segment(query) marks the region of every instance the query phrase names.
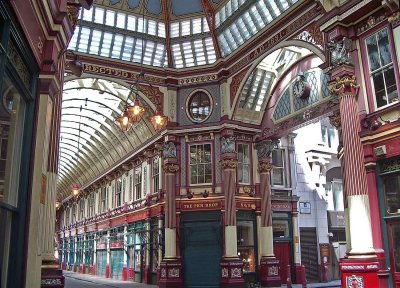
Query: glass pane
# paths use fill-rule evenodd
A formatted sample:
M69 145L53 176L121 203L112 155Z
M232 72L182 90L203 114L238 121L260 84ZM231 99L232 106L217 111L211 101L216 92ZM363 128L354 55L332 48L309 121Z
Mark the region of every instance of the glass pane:
M4 210L0 206L0 267L3 267L0 271L0 281L1 279L0 286L2 287L6 287L6 282L8 271L8 269L13 269L10 267L8 267L8 263L10 247L11 221L12 216L11 212Z
M396 224L391 224L391 229L393 248L393 253L395 268L395 272L400 272L400 223L394 223Z
M368 57L369 59L370 71L374 71L375 70L381 66L379 60L378 50L377 46L376 39L375 35L374 35L366 39Z
M389 41L387 33L387 29L381 30L383 31L378 32L377 37L380 55L381 63L382 66L384 66L392 62L390 50Z
M0 201L4 201L13 206L17 206L20 161L22 146L22 133L24 129L23 124L24 120L25 106L23 101L18 92L11 82L8 76L3 81L2 101L1 112L2 116L0 122L0 149L1 153L0 176Z
M284 184L283 179L283 169L281 168L275 168L274 166L272 176L272 184L275 185L282 185Z
M392 176L384 178L384 190L386 201L386 211L389 213L400 213L400 186L399 182L400 180L400 176L396 175L397 176Z
M388 100L389 104L392 103L397 102L398 100L398 92L396 84L395 75L394 70L392 65L391 67L384 71L386 87L387 91Z
M384 106L388 104L387 101L387 100L383 78L383 71L376 73L372 76L373 80L374 87L376 100L378 108Z

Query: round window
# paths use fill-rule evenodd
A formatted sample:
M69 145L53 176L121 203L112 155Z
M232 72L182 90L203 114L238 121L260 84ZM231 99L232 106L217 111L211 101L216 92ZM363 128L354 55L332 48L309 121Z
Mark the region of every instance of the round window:
M188 105L188 109L189 115L192 120L196 122L201 122L208 118L211 113L211 99L209 95L202 91L199 91L195 93L190 97Z

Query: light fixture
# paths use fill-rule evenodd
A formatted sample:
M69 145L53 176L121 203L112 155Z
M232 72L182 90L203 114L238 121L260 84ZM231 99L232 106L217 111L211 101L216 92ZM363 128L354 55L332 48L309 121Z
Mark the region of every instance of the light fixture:
M83 72L83 64L79 59L78 55L73 52L75 51L71 50L67 50L66 48L62 50L61 50L59 54L58 55L58 59L65 54L68 53L73 55L73 60L71 61L66 62L66 63L73 75L80 78Z
M78 184L75 183L73 186L72 190L72 194L75 198L76 197L78 196L80 192L80 188L79 188Z
M57 210L60 208L61 204L59 200L56 200L55 206Z
M156 102L156 113L148 118L156 131L164 127L168 121L168 117L162 114L161 105L159 97L156 93L150 81L146 78L142 68L143 60L141 60L141 67L139 75L135 78L134 83L132 83L130 87L131 91L126 100L124 109L121 114L116 117L115 121L124 132L128 132L132 128L133 124L139 122L143 115L146 111L145 107L141 106L140 101L140 97L139 92L145 95L150 99L154 99ZM141 41L142 46L140 59L144 59L144 40ZM145 25L144 24L145 21L144 16L144 11L143 9L142 22L143 20L142 29L142 35L145 35L144 30ZM133 105L128 105L128 101L132 94L133 96ZM126 119L127 115L129 115L129 119Z

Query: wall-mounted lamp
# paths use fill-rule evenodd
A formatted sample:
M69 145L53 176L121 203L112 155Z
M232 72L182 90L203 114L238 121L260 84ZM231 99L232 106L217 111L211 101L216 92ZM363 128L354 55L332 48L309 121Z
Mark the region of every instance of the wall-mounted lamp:
M58 55L58 58L60 58L63 54L68 53L73 55L73 60L71 61L66 62L67 65L71 71L73 75L80 78L83 72L83 64L79 59L78 55L72 50L63 49L63 51L62 49Z

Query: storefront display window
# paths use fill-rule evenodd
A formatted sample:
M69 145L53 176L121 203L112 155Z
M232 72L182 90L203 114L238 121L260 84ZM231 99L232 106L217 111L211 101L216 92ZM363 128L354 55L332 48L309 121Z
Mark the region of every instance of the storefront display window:
M395 272L400 272L400 222L397 222L392 224L391 225L390 227L392 240L393 250L393 260Z
M12 229L11 225L15 214L12 212L18 209L20 169L23 138L25 111L25 104L18 91L8 76L2 79L2 84L1 99L4 105L1 105L0 112L0 268L0 280L1 278L0 286L7 287L6 282L8 271L8 263L10 256L10 252L12 244Z
M256 263L254 247L255 246L254 237L254 225L253 221L249 220L249 221L238 220L237 225L237 229L238 257L244 262L243 271L244 273L249 272L256 272Z
M392 175L384 177L384 189L386 208L386 212L391 214L394 213L400 213L400 175L396 174L398 175Z

